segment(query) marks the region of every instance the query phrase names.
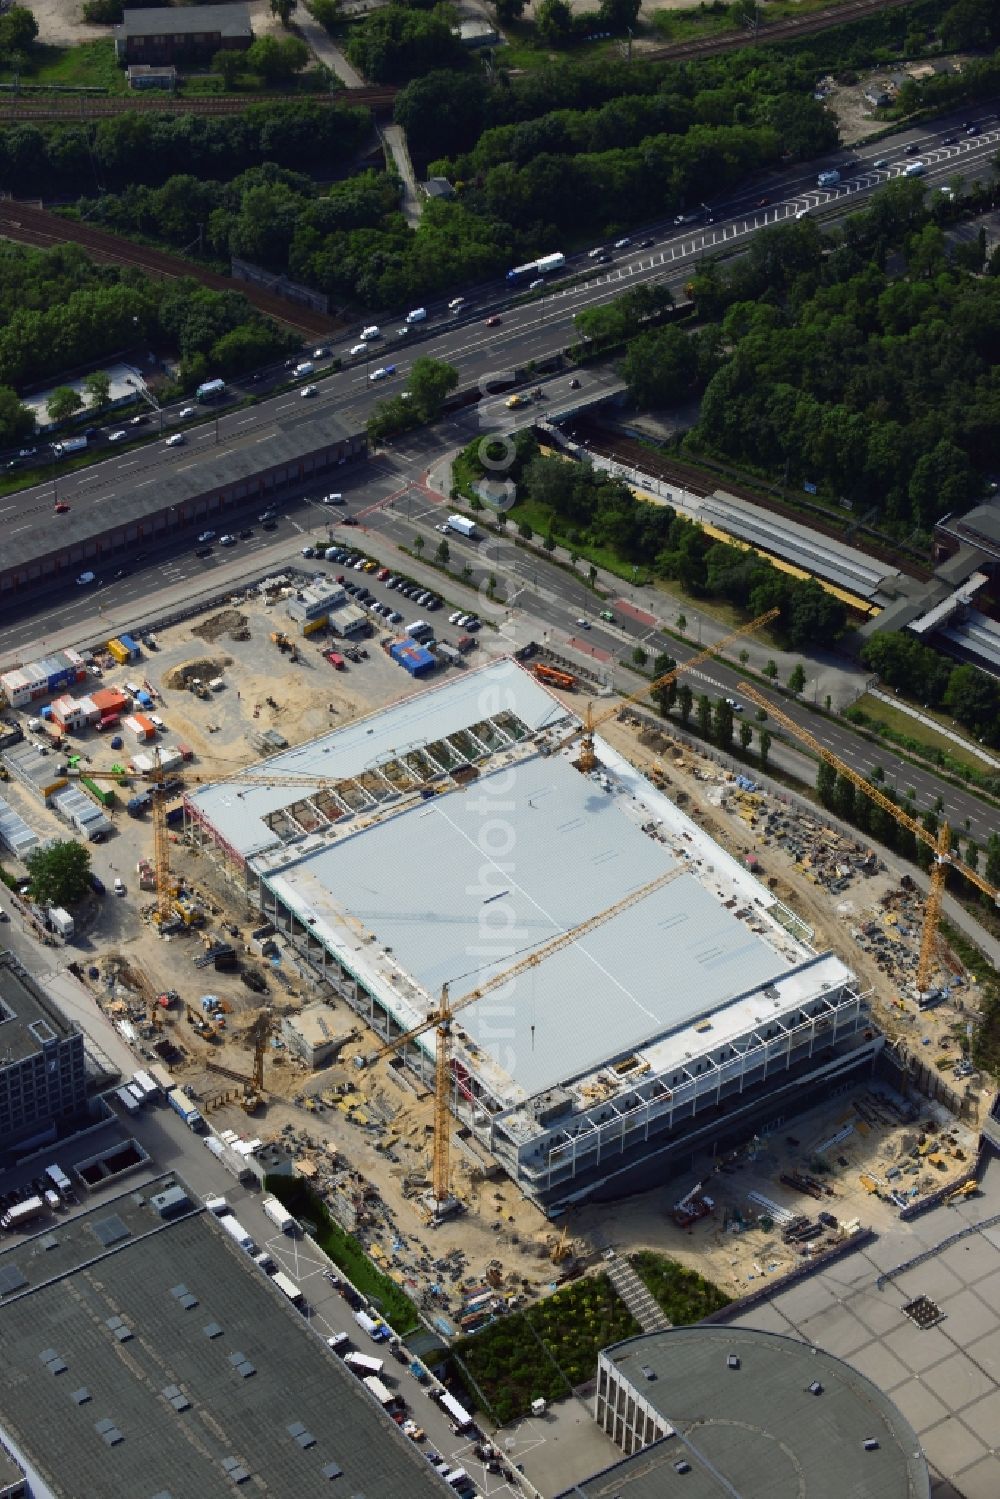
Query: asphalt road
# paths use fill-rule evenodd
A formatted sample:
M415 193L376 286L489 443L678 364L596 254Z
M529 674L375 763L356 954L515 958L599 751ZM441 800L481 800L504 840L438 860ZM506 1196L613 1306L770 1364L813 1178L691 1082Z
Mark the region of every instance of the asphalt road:
M115 495L154 483L168 464L190 467L207 447L256 439L273 424L293 430L298 416L327 408L361 427L379 399L403 386L416 353L445 359L459 368L464 387L478 382L485 395L514 368L552 355L573 340L573 316L582 309L610 301L628 286L650 282L683 282L707 253L739 249L754 234L779 222L822 210L853 211L859 199L921 160L927 166L923 180L931 190L959 175L973 175L994 155L1000 134L996 118L977 109L981 133L968 138L955 118L937 124L932 131L910 131L878 146L760 180L745 194L710 206L710 223L701 207L694 211L697 223L661 225L634 235L628 245L613 251L614 263L604 267L585 254L572 259L567 270L587 277L581 283L512 304L513 291L495 284L470 295L457 315L442 306L428 306L428 320L408 328L401 318L382 327L382 337L366 344L364 354L352 359L349 353L361 331L314 362L319 375L337 354L349 367L318 381L316 395L304 401L298 387L263 400L251 410L218 410L207 419L180 424L180 403L149 418L164 434L183 427L184 445L167 449L165 437L110 448L102 463L53 477L33 488L0 498L0 522L11 536L32 528L49 532L54 501L70 505L72 511L114 504ZM846 158L854 163L837 187L817 189L817 171ZM280 377L272 370L247 390L264 391ZM393 375L373 384L370 377L377 369L393 369ZM71 518L60 514L56 521L71 530ZM500 319L494 327L486 327L486 315ZM106 433L122 430L120 422L105 429ZM876 169L872 163L884 159L890 164Z

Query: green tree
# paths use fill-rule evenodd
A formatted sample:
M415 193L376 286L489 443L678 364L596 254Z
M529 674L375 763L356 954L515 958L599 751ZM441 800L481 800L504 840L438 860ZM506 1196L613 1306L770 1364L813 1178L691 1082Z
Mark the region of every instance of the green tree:
M283 27L288 27L292 14L297 7L297 0L270 0L270 6L271 14L279 18Z
M713 738L718 747L724 750L731 750L734 730L734 714L732 706L723 698L718 698L715 704L713 719Z
M647 663L649 658L647 651L640 645L633 647L632 656L633 663L638 667L643 668Z
M588 569L588 580L592 587L595 584L597 576L597 569L595 565L591 564Z
M46 847L33 849L26 858L26 864L32 883L31 888L34 899L41 905L61 906L70 905L80 900L89 889L90 855L88 847L74 840L54 842Z
M446 538L442 538L436 549L436 558L442 565L447 566L450 559L450 548Z
M822 759L817 768L816 790L821 805L829 810L833 809L835 798L837 775L835 768Z
M745 666L749 659L749 651L744 648L739 653L739 659L741 666Z
M53 390L46 403L46 409L51 422L58 423L64 421L80 410L84 404L80 395L74 388L67 386L61 386Z
M774 660L769 658L763 668L763 672L769 679L773 680L778 675L778 667Z
M984 873L987 880L996 887L1000 887L1000 834L991 833L987 841Z
M35 429L36 419L32 409L23 405L19 399L16 392L8 387L0 386L0 444L9 445L32 435Z
M459 375L455 367L444 361L421 355L413 361L408 384L413 407L423 421L428 422L436 420L448 395L458 387Z
M740 725L739 734L740 744L742 753L746 756L749 751L752 739L753 733L752 727L745 721L741 721Z
M550 45L558 45L567 39L572 29L573 19L572 12L567 0L539 0L535 10L535 25L539 38Z
M709 696L703 693L699 695L697 702L697 718L699 732L704 739L709 739L711 735L712 719L712 705Z
M790 692L794 695L798 695L802 690L805 685L806 679L805 670L801 663L797 663L790 673L787 684Z
M683 612L679 612L677 619L677 628L680 633L684 634L687 628L687 620L686 616Z
M678 708L682 724L687 727L693 705L693 691L687 683L681 683L677 694Z
M760 763L762 771L766 767L770 749L772 744L772 735L766 729L762 729L759 733L758 740Z
M99 409L107 405L110 395L111 379L108 373L104 371L93 371L83 378L82 385L91 407Z
M246 55L242 52L226 49L222 49L214 55L212 62L212 71L223 79L224 84L227 89L234 88L239 78L248 65L244 60Z
M423 536L418 534L413 538L412 547L418 556L422 553L425 543Z
M630 396L638 405L655 408L667 406L691 397L697 362L696 348L690 335L674 324L641 335L630 343L622 368L622 373Z
M291 36L279 40L271 36L264 36L257 39L246 52L241 54L248 69L257 74L270 84L286 82L296 73L301 72L308 64L310 55L308 47L299 37Z
M531 526L526 522L519 522L517 527L518 535L521 539L531 542L534 534Z
M526 5L526 0L494 0L494 8L498 24L503 27L521 19Z

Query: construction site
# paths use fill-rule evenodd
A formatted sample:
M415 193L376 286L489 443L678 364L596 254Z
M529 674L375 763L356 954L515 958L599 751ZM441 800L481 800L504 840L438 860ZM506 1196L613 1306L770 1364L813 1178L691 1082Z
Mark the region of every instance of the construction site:
M228 609L160 631L138 667L100 652L91 663L109 691L140 676L157 723L152 771L138 775L94 734L72 735L68 769L147 800L133 813L111 807L114 835L94 856L94 868L123 882L123 900L91 900L77 922L90 950L75 966L119 1028L193 1094L212 1126L283 1143L339 1221L412 1296L467 1331L462 1286L491 1286L487 1317L598 1261L604 1245L663 1250L707 1273L731 1294L862 1225L890 1221L904 1201L968 1174L978 1078L965 1076L959 1113L893 1089L880 1075L886 1034L961 1065L967 986L954 964L935 1008L923 1010L914 980L925 944L924 902L864 847L718 765L614 698L582 717L568 687L507 658L414 681L373 642L335 667L325 642L292 634L276 587L233 599ZM8 799L36 824L57 822L15 786Z

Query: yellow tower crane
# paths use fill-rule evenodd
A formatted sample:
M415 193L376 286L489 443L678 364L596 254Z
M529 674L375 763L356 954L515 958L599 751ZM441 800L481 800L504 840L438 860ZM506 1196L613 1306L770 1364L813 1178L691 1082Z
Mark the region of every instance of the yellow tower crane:
M444 984L437 1007L418 1025L382 1045L369 1060L374 1062L393 1054L432 1029L436 1031L432 1189L435 1217L445 1216L457 1204L450 1191L450 1145L449 1104L452 1021L457 1014L492 991L538 965L547 957L582 938L606 922L665 886L685 872L686 865L680 864L631 892L612 905L540 945L459 998L451 1000L448 983Z
M938 926L947 868L953 867L1000 907L1000 891L950 851L950 826L943 821L936 837L862 775L847 765L766 697L752 684L743 680L742 693L839 773L848 779L877 805L931 849L934 856L931 872L916 979L918 992L924 995L930 988L936 948Z
M588 703L584 722L572 730L559 744L561 750L582 736L580 752L576 765L582 773L589 774L596 768L597 761L594 745L594 732L599 725L618 714L625 704L637 702L670 683L683 673L718 655L730 643L765 626L779 615L780 609L774 608L726 635L718 641L616 703L595 717L592 703Z

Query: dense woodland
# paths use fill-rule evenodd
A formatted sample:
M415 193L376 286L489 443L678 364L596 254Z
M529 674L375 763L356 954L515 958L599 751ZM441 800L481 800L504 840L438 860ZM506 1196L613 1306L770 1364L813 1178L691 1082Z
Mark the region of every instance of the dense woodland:
M192 282L153 281L140 272L91 262L83 250L70 245L43 252L0 240L0 443L10 442L32 430L34 418L21 407L15 393L44 378L142 345L179 357L184 382L251 369L298 344L259 315L239 293L217 293Z

